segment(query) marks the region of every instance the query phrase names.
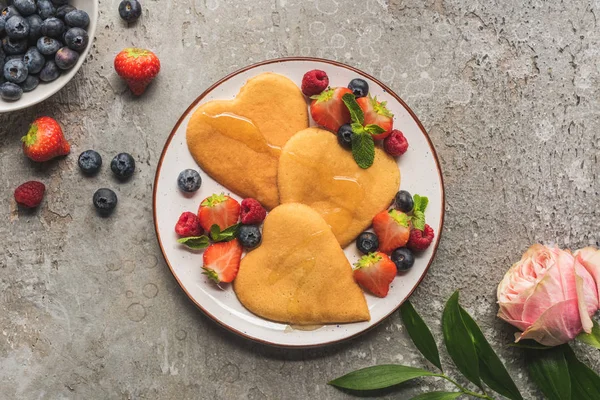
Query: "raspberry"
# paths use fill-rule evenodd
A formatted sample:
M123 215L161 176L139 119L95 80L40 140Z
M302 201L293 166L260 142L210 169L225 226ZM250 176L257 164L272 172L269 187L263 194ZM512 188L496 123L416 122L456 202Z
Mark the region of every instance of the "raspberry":
M423 231L416 229L411 230L410 237L406 247L414 251L423 251L429 247L432 242L434 238L434 231L427 223Z
M45 190L45 186L43 183L36 181L29 181L17 187L14 193L14 197L17 203L22 206L28 208L34 208L38 206L41 202L44 196Z
M308 97L319 94L327 88L329 84L329 79L327 75L324 71L315 69L310 71L305 74L302 80L301 88L303 93Z
M184 212L180 217L175 227L175 231L179 236L183 237L187 237L200 236L203 232L202 228L200 225L197 215L191 212Z
M262 206L256 199L251 198L247 198L242 201L241 206L241 222L246 225L251 224L256 224L261 222L265 219L266 215L266 210Z
M407 150L409 146L408 142L402 132L398 130L393 130L389 136L384 140L384 148L387 153L394 157L403 155Z

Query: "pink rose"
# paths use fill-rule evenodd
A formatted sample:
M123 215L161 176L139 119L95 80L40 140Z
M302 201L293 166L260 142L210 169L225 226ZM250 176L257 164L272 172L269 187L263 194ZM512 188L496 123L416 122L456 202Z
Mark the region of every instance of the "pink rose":
M522 339L532 339L543 345L554 346L565 343L575 338L583 330L589 334L593 325L591 317L598 309L600 305L600 266L600 251L593 248L588 248L577 251L574 256L571 252L537 244L533 246L523 255L522 259L511 267L504 277L497 290L498 301L500 308L498 316L524 332L516 334L516 342Z

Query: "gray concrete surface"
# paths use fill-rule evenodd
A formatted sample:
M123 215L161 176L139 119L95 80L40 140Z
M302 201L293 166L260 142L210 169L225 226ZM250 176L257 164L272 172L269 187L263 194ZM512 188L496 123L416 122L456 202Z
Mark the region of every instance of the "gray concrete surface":
M326 385L327 380L359 367L396 362L419 366L426 365L410 342L397 314L357 340L319 350L291 351L268 348L239 338L218 327L191 304L177 285L162 260L153 232L151 194L154 172L163 143L180 114L197 95L222 76L249 63L280 56L307 55L340 60L373 74L401 94L422 120L438 150L443 167L447 193L447 223L437 259L412 299L441 342L439 323L443 303L455 289L462 289L462 303L470 310L508 366L526 399L541 398L526 376L520 351L506 347L514 331L496 318L495 289L505 271L530 244L539 241L573 248L598 243L600 222L598 210L600 126L598 1L472 0L270 0L242 1L202 0L144 1L143 21L128 27L118 17L116 0L103 0L94 48L82 70L66 88L45 103L25 111L0 116L0 199L0 399L340 399L348 396ZM45 114L60 120L73 147L71 157L35 166L23 157L19 141L32 119ZM133 45L154 49L163 61L162 75L142 98L134 99L115 76L111 63L118 50ZM91 179L83 179L76 166L76 155L91 147L107 156L126 150L140 161L134 180L118 185L106 171ZM35 177L48 185L47 199L37 213L18 212L11 195L18 184ZM111 219L98 219L90 203L91 193L100 186L114 187L121 198L117 214ZM451 389L437 379L407 385L383 396L405 399L425 389ZM600 371L599 352L579 348L580 354Z

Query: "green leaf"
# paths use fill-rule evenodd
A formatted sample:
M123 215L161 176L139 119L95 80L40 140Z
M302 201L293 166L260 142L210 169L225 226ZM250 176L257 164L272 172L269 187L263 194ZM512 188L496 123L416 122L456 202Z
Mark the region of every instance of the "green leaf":
M196 237L187 237L178 239L177 242L184 245L189 248L195 250L200 250L205 248L209 246L209 238L203 235Z
M414 228L423 231L425 228L425 223L426 223L425 219L425 215L422 211L418 210L415 210L411 219Z
M568 366L571 382L571 398L579 400L596 400L600 395L600 377L595 372L580 361L577 358L570 346L566 345L564 347L564 352Z
M372 135L378 135L383 133L386 132L385 129L384 129L378 125L374 124L369 124L364 127L364 128L366 131Z
M528 349L525 351L527 368L532 379L538 387L549 400L571 400L571 381L567 364L562 346L547 350L540 350Z
M333 380L327 384L340 388L352 390L373 390L387 388L416 378L428 376L441 376L439 375L422 369L399 365L379 365L354 371Z
M454 363L464 376L479 387L482 388L480 377L479 366L476 350L469 332L466 327L461 315L458 301L460 292L456 291L450 298L446 304L442 317L442 327L446 348Z
M414 206L413 211L420 211L424 213L427 207L429 202L428 197L415 194L413 197L414 202Z
M593 319L593 325L592 332L588 334L583 332L576 337L576 340L596 348L600 350L600 325Z
M353 123L358 123L362 126L364 123L364 114L362 110L356 100L355 96L351 93L347 93L342 96L342 100L348 109L350 113L351 119Z
M491 389L508 398L514 400L524 400L514 382L503 364L486 339L479 327L466 310L459 306L462 318L471 336L479 359L479 369L481 378Z
M361 134L355 134L352 138L352 150L353 156L360 168L366 169L372 166L374 161L375 155L375 150L374 141L371 135L367 133Z
M453 400L464 394L460 392L447 392L437 391L433 392L423 393L412 398L411 400Z
M220 231L220 227L216 224L212 225L210 230L210 234L211 238L214 242L226 242L235 239L239 230L240 225L239 223L229 227L222 231Z
M521 340L520 342L516 343L511 343L507 346L511 347L527 349L544 350L552 349L552 347L547 346L540 344L533 340Z
M434 338L429 328L411 304L407 299L400 308L401 316L408 333L413 342L422 355L439 369L442 370L438 349Z

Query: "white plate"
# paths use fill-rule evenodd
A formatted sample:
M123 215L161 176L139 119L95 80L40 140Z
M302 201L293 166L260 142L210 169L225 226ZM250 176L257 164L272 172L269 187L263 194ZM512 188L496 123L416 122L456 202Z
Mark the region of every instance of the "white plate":
M417 286L425 274L436 252L444 219L444 192L442 176L436 153L424 129L412 111L389 89L372 77L351 67L329 60L302 58L288 58L268 61L247 67L224 78L211 87L196 100L181 117L167 141L159 162L155 179L153 204L155 227L159 243L165 259L176 279L190 299L210 317L228 329L250 339L274 345L290 347L306 347L324 345L353 337L373 327L395 311ZM186 197L179 191L176 180L181 170L188 168L199 169L186 146L186 129L190 117L200 104L214 99L232 99L248 79L263 72L275 72L286 76L300 85L304 72L313 69L321 69L327 72L331 86L346 86L351 79L361 77L369 83L371 93L388 102L388 106L395 115L395 126L404 133L410 144L408 152L397 160L402 172L402 188L410 192L428 196L430 201L426 213L427 221L436 231L436 240L429 249L418 257L413 268L407 273L396 278L387 297L382 299L366 294L371 317L369 322L325 326L310 332L294 329L287 325L265 320L249 312L241 305L231 287L226 285L224 291L211 283L201 274L202 256L186 250L176 242L177 238L174 227L182 211L196 211L201 200L213 193L230 192L201 171L203 181L201 189L192 196ZM352 264L361 256L353 243L344 251ZM241 200L236 194L232 193L233 198Z
M54 81L49 83L40 82L40 85L34 90L24 94L18 101L12 102L8 102L0 99L0 113L4 113L23 109L39 103L45 100L59 91L73 78L85 61L89 52L93 45L98 16L98 0L70 0L69 4L88 13L90 18L90 25L86 28L89 38L89 43L85 51L81 53L79 60L75 66L70 70L64 73Z

